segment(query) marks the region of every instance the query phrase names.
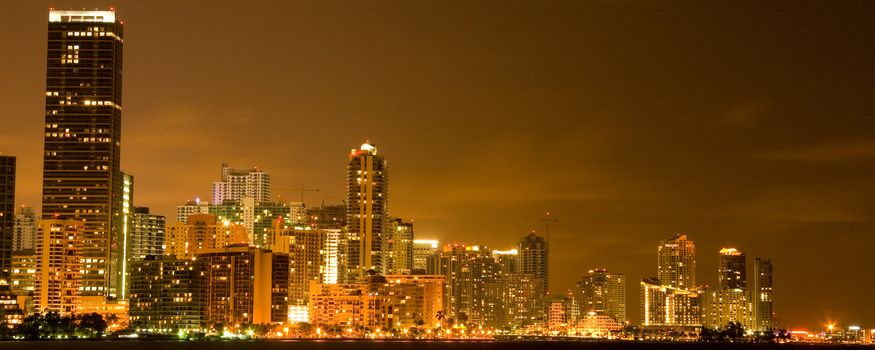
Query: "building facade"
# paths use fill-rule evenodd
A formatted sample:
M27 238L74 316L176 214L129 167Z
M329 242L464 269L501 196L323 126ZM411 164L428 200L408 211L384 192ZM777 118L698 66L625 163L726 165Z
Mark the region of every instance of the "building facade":
M737 289L746 290L746 261L744 253L734 248L724 248L719 251L719 258L718 283L719 289Z
M393 218L390 223L385 242L384 256L386 257L386 270L387 274L410 274L413 268L413 252L414 230L413 222L406 222L399 218Z
M251 198L258 202L270 202L271 190L270 175L264 171L257 168L247 169L240 169L230 168L227 163L223 163L221 181L212 183L212 203L219 205L229 202L239 202L246 198Z
M686 234L677 234L672 238L661 242L658 248L658 280L668 286L681 289L690 289L696 287L695 245L692 241L688 240Z
M752 294L754 324L752 328L756 331L765 331L774 329L776 326L773 320L773 267L770 259L763 259L757 258L754 263L753 296Z
M388 227L388 163L382 156L377 154L377 148L369 143L365 143L358 149L352 149L349 155L347 174L347 207L346 211L349 236L348 254L349 266L348 278L352 280L365 275L365 271L372 270L385 275L383 243Z
M122 73L123 27L113 11L54 11L49 12L43 174L42 219L64 218L84 221L81 234L81 253L85 260L82 269L82 295L115 296L122 287L121 274L113 269L112 261L123 247L123 234L120 220L122 200L122 176L120 165L122 100Z
M195 255L195 259L204 261L209 267L206 272L207 284L207 317L210 322L231 325L273 323L286 322L288 318L289 276L289 256L285 254L246 245L231 245L226 247L205 250Z
M90 263L82 254L80 247L83 243L82 238L85 224L83 221L58 219L56 220L41 220L39 223L36 253L38 257L35 270L33 303L35 311L40 312L50 311L68 315L75 311L81 297L84 265Z
M23 206L16 209L14 220L13 239L13 252L17 251L30 250L35 250L37 234L37 216L32 207L23 207Z
M612 318L618 323L622 324L627 320L626 315L626 282L624 274L611 273L604 269L594 269L585 274L581 280L577 285L574 296L581 315L591 312L601 315L606 315Z
M323 282L325 270L326 232L308 227L284 228L276 227L273 249L274 252L287 254L290 268L288 289L289 293L289 319L296 322L306 322L308 318L308 310L309 290L311 282Z
M8 288L10 281L12 266L12 259L14 248L15 224L15 192L16 158L11 156L6 156L0 155L0 288Z
M164 216L151 214L149 208L145 207L135 207L133 208L129 240L130 253L129 255L131 259L142 259L151 255L164 255L164 250L165 238L166 220Z
M181 330L187 331L204 329L207 324L207 271L209 267L204 261L193 259L180 259L170 256L150 256L132 262L129 293L130 319L131 328L140 332L159 333L175 333Z
M412 270L416 273L423 274L428 272L429 260L434 260L439 251L439 241L435 240L425 240L415 239L413 242L412 252L413 250L412 265Z
M187 258L206 250L220 248L233 244L248 243L248 237L245 228L241 225L224 222L218 222L216 215L206 214L196 214L188 216L187 223L178 222L166 227L165 246L165 255L172 255L181 258Z

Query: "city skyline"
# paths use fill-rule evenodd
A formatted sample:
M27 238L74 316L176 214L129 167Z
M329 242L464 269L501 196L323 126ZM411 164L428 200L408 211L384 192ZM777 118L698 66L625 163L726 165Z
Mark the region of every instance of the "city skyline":
M636 148L668 141L661 136L643 133L634 124L643 121L625 114L621 107L604 108L603 115L622 120L632 118L623 126L596 118L591 129L567 118L577 118L571 111L582 106L567 104L552 111L549 121L562 132L531 123L538 110L523 108L522 113L512 114L508 120L555 137L554 141L504 125L492 130L492 120L474 116L475 130L485 133L490 142L473 143L464 139L471 131L455 130L467 124L452 119L446 126L413 114L423 125L398 123L404 111L391 109L395 100L359 90L367 79L351 74L355 86L335 91L353 101L323 106L291 104L318 115L350 114L333 121L352 123L359 108L392 111L383 121L372 111L366 114L378 121L369 127L347 130L342 127L326 139L307 137L296 143L286 136L271 144L275 122L256 107L265 102L260 95L230 88L246 97L241 102L214 109L201 97L193 96L188 102L157 92L147 62L162 62L180 75L179 64L146 57L164 49L156 39L172 16L150 17L141 4L119 4L122 17L136 24L138 39L126 43L124 148L122 170L130 171L137 179L137 205L172 218L172 208L194 197L208 198L216 167L225 162L244 167L257 166L271 173L275 189L286 201L295 200L295 192L279 187L294 188L303 183L322 190L305 200L309 203L337 204L344 197L344 151L369 138L393 162L392 216L417 219L417 236L505 249L533 228L541 233L539 214L548 209L561 221L551 228L551 291L569 289L590 268L607 268L633 282L655 274L655 243L676 232L686 232L699 246L698 283L716 285L717 252L720 248L735 247L754 257L770 257L777 267L775 309L784 323L809 327L828 321L874 323L873 312L852 302L863 299L872 289L871 281L853 281L850 289L843 279L845 270L868 269L873 263L865 258L863 233L871 232L871 181L860 176L871 168L872 146L865 141L871 133L865 126L852 129L818 124L815 119L801 119L819 132L831 135L798 144L790 137L745 148L745 141L726 146L743 149L744 152L718 152L715 161L686 146L707 146L727 139L705 140L689 135L692 131L726 132L751 142L775 136L765 131L783 131L797 137L813 136L814 129L783 130L785 124L774 125L789 113L800 114L782 99L795 96L752 97L733 95L722 111L707 116L721 127L662 116L668 134L685 140L652 153ZM40 139L40 107L33 113L33 95L41 92L39 70L27 68L44 64L44 49L21 50L22 57L10 57L30 73L21 76L9 73L13 86L39 87L20 90L3 87L3 104L10 106L22 125L15 125L15 137L4 137L2 152L18 157L18 203L38 207L33 184L39 186L39 143L31 139ZM350 16L333 8L333 20L352 19L342 30L351 37L365 36L391 49L392 46L372 36L398 33L378 25L383 17L398 13L388 9L374 9L374 18ZM503 92L481 92L491 99L483 110L492 119L504 109L501 100L514 107L522 97L502 89L514 83L480 75L471 82ZM23 37L44 42L45 7L29 6L21 11L35 16L1 22L25 28ZM871 125L863 116L868 109L862 96L847 92L844 119L834 116L834 122L861 126ZM540 61L511 60L519 64L532 65L547 77L510 76L532 84L552 84L569 94L574 92ZM315 122L316 118L290 112L308 123L290 123L289 133L314 134L307 127L322 131L329 127ZM248 134L239 141L245 149L265 148L242 153L234 143L196 145L218 135ZM593 151L607 151L606 157L625 157L648 168L648 173L609 162ZM422 87L424 83L401 75L378 80L386 90L401 94L401 89L392 88L392 78ZM274 98L310 95L297 86L287 95L275 95L266 82L260 92ZM868 71L858 77L838 76L844 87L865 84ZM430 155L440 152L451 157L443 159L454 171L436 165ZM492 32L464 21L451 22L484 35ZM508 46L475 51L478 54L514 53ZM209 114L219 115L212 128L197 129ZM835 49L861 50L853 41L832 44ZM751 66L765 46L741 56ZM811 290L810 275L824 276L820 290ZM411 110L425 113L437 107L427 100ZM216 96L226 93L202 83L193 86ZM821 241L803 242L829 231L828 250ZM350 31L356 22L370 30L355 36ZM324 47L318 39L308 43L311 48L342 50L340 47ZM722 52L712 46L695 51L706 56ZM362 74L368 66L346 66L346 72ZM427 74L414 66L405 66L411 77ZM541 106L550 99L538 95L530 107ZM643 81L653 87L659 75L646 75ZM524 18L523 23L545 25L538 17ZM412 27L427 36L430 23ZM817 263L835 261L837 273ZM793 27L804 13L791 17L785 25ZM246 23L272 29L272 21ZM655 101L633 99L649 107L661 105ZM169 161L156 168L150 156ZM733 38L733 26L726 32L709 33ZM800 254L811 256L811 262L793 259ZM363 58L381 57L374 52L360 53ZM651 137L650 142L635 140L633 135ZM567 42L546 41L556 49ZM311 35L330 34L310 27ZM220 13L219 18L238 19L229 13ZM629 319L636 319L636 308L630 307ZM173 103L153 105L150 101L170 100ZM430 52L428 47L414 50L418 55ZM192 75L208 73L190 66ZM800 53L809 53L810 48L792 47ZM174 39L163 38L169 46L179 44ZM500 72L518 72L502 65ZM814 118L818 113L800 113L807 118ZM813 62L796 62L800 69ZM650 161L649 154L667 163ZM438 61L431 67L448 69ZM492 18L507 26L506 18ZM690 73L676 66L670 71ZM690 183L668 180L676 176ZM504 173L519 173L519 177L504 176ZM862 23L851 21L843 29ZM791 308L790 305L811 305L810 307ZM578 181L587 182L580 191Z

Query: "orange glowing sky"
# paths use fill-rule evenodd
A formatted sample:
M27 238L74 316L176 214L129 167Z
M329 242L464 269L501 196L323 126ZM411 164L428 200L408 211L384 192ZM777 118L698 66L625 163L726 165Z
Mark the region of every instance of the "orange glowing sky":
M716 285L717 251L729 245L746 252L750 267L754 257L771 257L775 266L776 312L786 326L818 327L827 320L875 327L872 248L875 244L875 10L871 1L716 2L590 1L117 1L5 2L1 17L0 152L18 156L18 203L39 207L48 7L116 7L125 23L122 165L135 176L135 204L173 218L175 206L195 197L209 198L210 183L218 179L222 161L237 167L257 166L271 173L276 194L290 200L301 183L322 190L307 195L307 204L340 203L344 190L346 152L369 138L391 162L390 213L416 220L416 236L508 248L531 229L543 230L534 218L549 209L560 222L553 226L552 291L566 290L588 269L599 267L627 274L628 314L638 320L638 280L656 273L656 244L676 232L686 232L697 245L699 282Z

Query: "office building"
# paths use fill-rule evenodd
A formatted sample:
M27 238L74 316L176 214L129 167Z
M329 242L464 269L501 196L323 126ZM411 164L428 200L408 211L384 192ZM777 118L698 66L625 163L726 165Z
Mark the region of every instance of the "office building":
M40 257L34 249L16 251L13 255L12 264L12 269L10 283L12 293L19 296L28 296L33 294L35 277L37 272L36 268Z
M122 202L122 174L120 169L122 95L122 69L123 27L113 11L54 11L49 12L43 176L42 219L64 218L83 221L81 253L85 261L82 267L82 295L115 296L121 286L121 274L113 270L112 260L123 247L122 224L119 219Z
M365 271L372 270L385 275L385 268L383 260L383 240L388 228L388 163L382 156L377 154L377 148L369 143L365 143L358 149L352 149L349 155L347 178L347 221L349 236L348 257L350 266L348 275L349 279L365 276Z
M776 328L773 318L773 268L770 259L763 259L757 258L754 262L752 300L753 303L754 331L766 331Z
M306 208L306 214L308 217L310 225L316 228L327 229L343 229L346 225L346 221L347 217L346 212L346 205L321 205L323 206Z
M324 258L324 266L322 283L329 284L335 284L346 280L347 262L346 258L347 240L347 234L343 231L339 229L321 229L325 233Z
M129 293L130 327L138 332L159 333L176 333L181 330L186 331L201 330L207 326L207 294L208 290L207 271L209 267L205 260L189 259L180 259L170 256L155 256L151 255L143 259L132 261Z
M205 250L221 248L231 244L248 243L248 236L243 226L226 222L218 222L216 215L206 214L195 214L189 216L186 223L179 222L166 226L165 247L164 255L172 255L181 258L188 258Z
M82 294L83 271L85 265L94 262L83 256L80 250L85 223L79 220L66 220L62 219L50 220L44 220L39 221L36 253L38 257L34 282L34 305L35 311L44 312L49 311L69 315L75 311Z
M385 330L393 328L404 329L421 325L430 329L438 326L442 320L443 308L443 289L444 281L442 276L418 275L390 275L386 276L372 275L350 284L329 284L311 283L309 310L309 323L345 327L363 327L373 331L380 329Z
M535 299L536 307L541 310L539 315L543 315L546 312L547 304L546 305L549 283L548 249L546 239L533 233L531 233L521 239L518 245L518 264L517 272L525 274L529 274L536 279L541 281L536 284L544 289L537 290L535 294Z
M149 208L145 207L134 207L132 214L131 225L129 239L130 259L142 259L151 255L164 255L164 250L165 238L166 220L164 216L151 214Z
M11 156L4 156L0 155L0 288L7 289L11 275L12 266L13 244L15 232L15 192L16 158Z
M744 253L734 248L722 248L719 253L719 269L718 273L719 281L719 289L735 289L746 290L746 265Z
M310 282L322 283L325 270L326 234L323 230L313 229L309 227L283 228L276 225L273 249L274 253L283 253L288 255L289 273L289 282L288 289L289 293L288 310L289 320L297 322L306 322L308 318L307 314L308 310L307 306L309 295Z
M626 296L625 289L626 285L625 276L622 274L611 273L604 269L595 269L590 271L578 282L574 295L580 314L585 314L593 312L599 315L606 315L614 319L617 323L622 324L626 321Z
M212 187L212 203L219 205L225 204L227 202L239 202L246 198L251 198L257 202L270 202L271 189L270 176L264 171L256 168L248 169L240 169L230 168L227 163L223 163L222 168L221 181L213 182Z
M221 248L208 249L195 254L195 259L203 261L210 267L206 270L207 284L207 316L209 321L228 325L273 323L286 322L288 318L289 278L289 255L246 245L231 245Z
M17 251L30 250L35 250L37 234L37 216L32 207L25 207L23 206L16 209L14 218L13 241L13 252Z
M658 280L668 286L680 289L690 289L696 287L695 262L695 246L693 242L687 239L686 234L676 234L673 238L661 242L658 248Z
M392 308L394 328L405 329L421 325L428 329L435 328L442 320L440 316L443 312L444 298L444 277L436 275L416 275L403 274L399 275L386 275L386 283L383 287L384 293L388 294Z
M399 218L393 218L390 222L389 228L386 236L384 240L385 244L384 251L386 270L388 274L410 274L413 267L413 249L414 233L413 222L406 222Z
M413 250L412 269L416 273L422 274L427 272L429 260L433 260L437 256L439 249L439 241L435 240L428 240L417 239L413 241L412 252Z
M646 278L641 281L641 300L641 325L645 327L659 327L677 329L688 327L697 327L702 325L702 302L704 291L679 289L663 283L658 279Z
M240 225L244 227L250 243L257 246L270 249L274 223L277 218L282 218L283 225L288 227L305 225L306 218L302 212L303 209L298 202L283 203L273 202L260 202L248 197L236 202L227 200L222 204L212 204L197 200L188 202L184 205L177 207L177 222L187 223L189 215L200 214L210 214L217 217L217 221L234 225Z

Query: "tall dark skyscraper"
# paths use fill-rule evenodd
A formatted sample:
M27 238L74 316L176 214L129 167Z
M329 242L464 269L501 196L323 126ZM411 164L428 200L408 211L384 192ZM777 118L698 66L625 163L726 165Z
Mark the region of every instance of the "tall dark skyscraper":
M545 238L537 235L533 232L521 239L518 245L518 264L517 271L523 274L531 275L535 285L533 305L539 316L546 310L546 299L548 291L549 283L548 255L547 242Z
M754 330L763 331L772 329L776 326L773 319L773 268L770 259L764 259L756 258L754 265L754 277L753 281L754 285L753 291L755 295L753 296L754 322Z
M744 253L739 251L734 248L725 248L720 250L719 271L719 285L720 289L746 289L746 263Z
M4 156L0 155L0 289L8 286L11 270L13 244L15 197L16 158L12 156Z
M379 273L385 273L383 262L383 239L388 228L388 163L382 156L378 155L376 147L368 143L364 143L359 149L352 149L349 156L347 184L347 221L350 240L348 246L349 278L363 276L363 272L369 269L373 269Z
M49 13L48 36L42 210L42 218L76 219L84 221L81 243L81 253L83 257L82 296L115 296L121 289L122 271L112 271L112 261L118 258L123 244L121 214L122 198L122 174L120 170L122 95L122 67L123 27L113 11L53 11Z

